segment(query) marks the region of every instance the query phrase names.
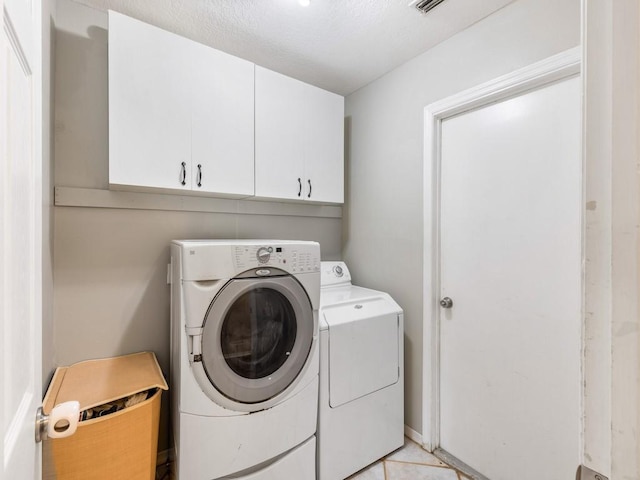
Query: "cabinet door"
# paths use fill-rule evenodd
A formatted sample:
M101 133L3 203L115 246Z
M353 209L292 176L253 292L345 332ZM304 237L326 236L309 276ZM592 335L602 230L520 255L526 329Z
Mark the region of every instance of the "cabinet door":
M188 40L126 16L110 11L109 18L109 183L116 184L181 189L191 189L190 163L191 159L191 120L188 81L189 67Z
M304 114L305 138L304 146L305 170L306 183L305 188L305 200L322 202L343 203L344 199L344 97L309 85L304 84L304 103L306 107Z
M304 116L304 107L303 102L304 90L301 82L269 70L255 66L255 196L287 199L302 199L304 194L303 147L302 123Z
M254 65L249 62L197 43L192 43L192 50L192 167L192 187L194 191L211 192L234 196L251 196L254 192Z

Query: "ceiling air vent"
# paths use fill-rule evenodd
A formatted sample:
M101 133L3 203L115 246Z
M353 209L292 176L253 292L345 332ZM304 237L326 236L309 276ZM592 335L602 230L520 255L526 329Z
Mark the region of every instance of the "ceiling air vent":
M428 13L431 10L437 6L445 0L415 0L410 2L409 6L415 8L424 14Z

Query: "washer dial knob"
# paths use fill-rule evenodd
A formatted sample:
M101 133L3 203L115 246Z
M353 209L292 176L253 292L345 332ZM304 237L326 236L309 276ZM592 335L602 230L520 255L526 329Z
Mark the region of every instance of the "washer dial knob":
M333 269L336 276L338 277L342 277L343 275L343 270L341 266L337 265L333 267Z
M270 254L271 254L268 248L264 247L260 247L257 252L256 256L258 261L261 263L266 263L268 262L270 258Z

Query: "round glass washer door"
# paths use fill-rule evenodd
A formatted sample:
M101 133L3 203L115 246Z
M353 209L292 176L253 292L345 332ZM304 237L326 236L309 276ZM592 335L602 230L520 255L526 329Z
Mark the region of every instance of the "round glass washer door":
M313 339L313 311L308 297L304 289L296 279L288 275L279 277L257 278L242 278L231 280L212 301L204 321L202 337L202 364L207 376L214 387L225 396L240 403L259 403L270 399L287 389L298 376L307 362Z

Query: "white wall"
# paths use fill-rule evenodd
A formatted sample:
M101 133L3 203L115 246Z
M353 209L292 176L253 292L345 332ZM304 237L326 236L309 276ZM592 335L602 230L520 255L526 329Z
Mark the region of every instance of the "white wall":
M518 0L349 96L346 102L347 126L347 186L343 238L343 255L352 272L354 283L389 291L405 310L405 371L406 375L405 424L419 433L422 428L422 352L423 244L422 232L423 228L423 109L430 103L580 44L580 0Z
M323 218L247 215L71 207L55 207L54 242L54 338L55 358L47 364L64 365L90 358L110 356L145 350L154 350L166 375L169 367L169 288L166 282L166 265L169 259L169 241L182 238L276 238L315 240L320 242L323 260L340 259L342 222L340 218ZM67 0L58 0L56 43L55 108L55 185L106 189L108 182L107 14ZM163 398L164 410L160 434L160 450L168 447L167 398Z

